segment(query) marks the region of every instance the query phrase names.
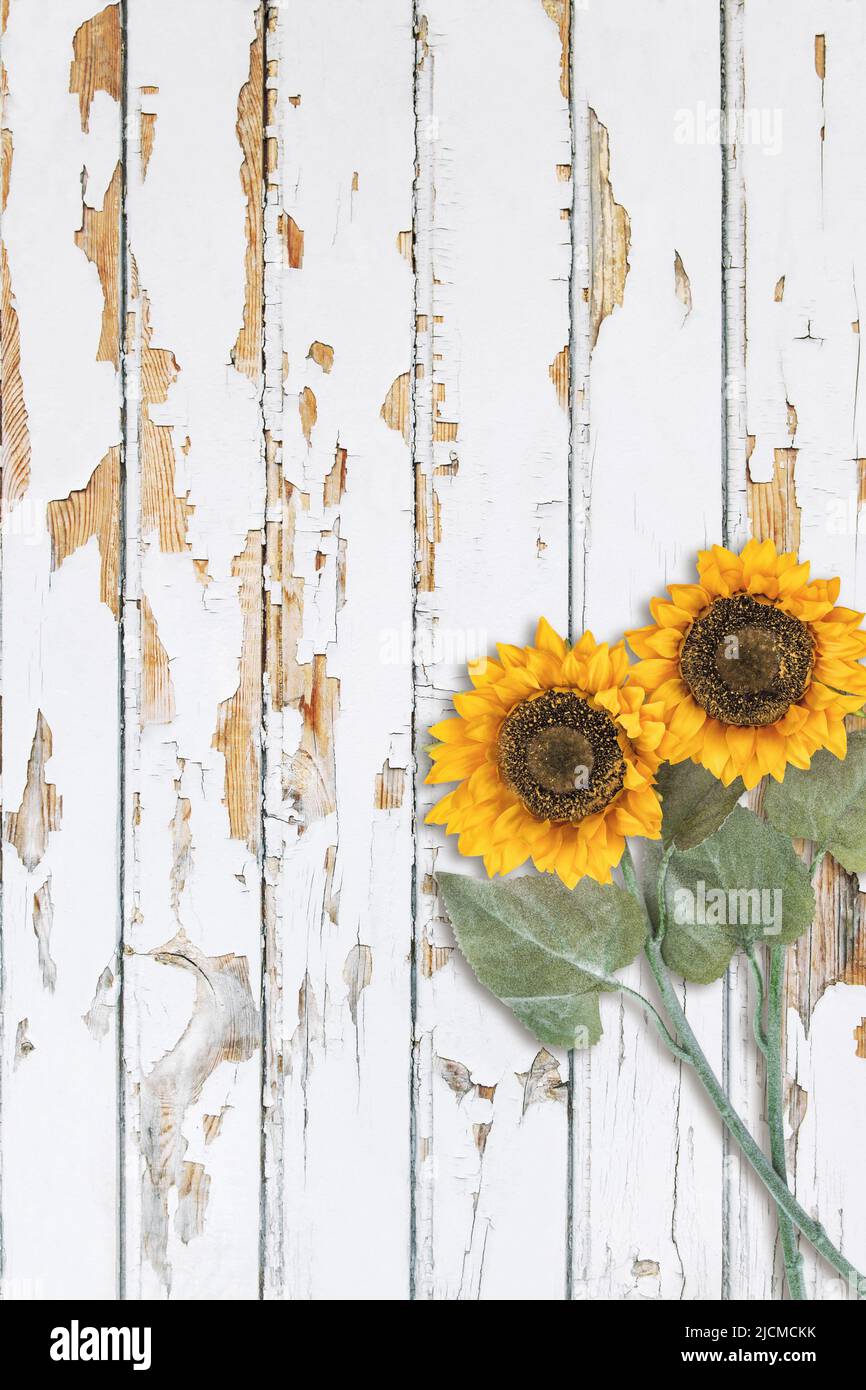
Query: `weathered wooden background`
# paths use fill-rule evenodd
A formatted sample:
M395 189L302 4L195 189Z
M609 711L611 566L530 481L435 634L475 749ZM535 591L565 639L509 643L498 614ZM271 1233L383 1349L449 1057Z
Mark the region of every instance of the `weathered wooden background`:
M126 0L95 12L88 0L3 0L3 582L2 1291L6 1298L780 1298L782 1282L773 1215L696 1090L629 1003L607 1000L605 1041L589 1055L551 1056L477 986L454 951L432 874L455 855L423 822L426 728L464 681L464 661L497 640L526 641L537 615L614 638L708 541L773 535L843 578L843 601L865 608L866 372L860 373L859 295L866 294L866 12L852 0L726 1L676 0ZM818 923L791 963L787 1025L790 1157L799 1197L861 1266L866 1256L866 932L857 881L826 867ZM687 1010L760 1134L761 1102L745 977L736 971L725 988L688 988ZM806 1253L812 1296L847 1295Z

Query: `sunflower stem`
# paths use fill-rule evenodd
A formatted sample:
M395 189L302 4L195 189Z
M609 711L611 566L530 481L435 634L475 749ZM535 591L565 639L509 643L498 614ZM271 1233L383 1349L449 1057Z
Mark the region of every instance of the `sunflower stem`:
M809 1240L815 1249L847 1282L858 1298L866 1298L866 1279L834 1245L821 1224L809 1216L789 1190L786 1180L768 1160L735 1109L713 1070L686 1016L663 959L660 941L654 936L645 898L640 888L628 844L626 845L621 864L625 882L646 916L649 930L644 950L670 1022L679 1041L676 1049L685 1053L720 1118L776 1204L780 1218L784 1217ZM789 1283L792 1299L802 1295L793 1292L798 1286L793 1264L789 1270L786 1260L786 1271L794 1283ZM659 890L663 891L667 857L661 866ZM781 974L777 981L778 1007L781 1008ZM784 1142L780 1162L784 1164ZM777 1004L773 996L770 1009ZM798 1253L796 1271L800 1272ZM773 1106L777 1102L773 1092Z
M692 1058L679 1045L669 1030L655 1006L643 994L619 982L619 991L638 1001L651 1015L666 1046L679 1061L691 1065Z
M784 994L785 947L774 945L769 947L769 981L767 995L766 1047L764 1051L766 1066L767 1108L772 1165L779 1178L787 1185L784 1121L784 1100L782 1070L782 1029ZM796 1230L788 1215L778 1209L778 1223L790 1299L802 1301L807 1299L803 1270L803 1261L799 1252Z
M683 1048L689 1055L694 1069L717 1113L757 1175L775 1201L777 1206L803 1234L813 1246L846 1281L860 1299L866 1296L866 1279L842 1254L833 1244L822 1225L810 1217L790 1191L786 1183L767 1159L733 1106L708 1061L686 1017L667 971L658 942L649 937L644 949L670 1020L676 1030Z
M626 886L646 914L646 906L643 894L638 882L630 847L626 840L620 864Z
M666 934L667 914L665 891L665 884L669 862L674 852L675 846L672 842L666 850L660 865L657 882L657 902L658 926L655 934L657 940L660 944Z
M768 1041L763 1019L766 994L764 976L753 945L751 942L744 950L750 965L755 985L756 995L753 1017L753 1026L755 1038L759 1048L766 1058L768 1053Z

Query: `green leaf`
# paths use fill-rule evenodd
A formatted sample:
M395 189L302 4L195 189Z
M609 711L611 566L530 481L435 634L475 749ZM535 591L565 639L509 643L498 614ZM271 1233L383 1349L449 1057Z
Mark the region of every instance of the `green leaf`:
M546 1045L581 1048L596 1043L602 1034L598 1003L599 991L619 989L614 973L631 962L643 947L647 930L643 912L630 894L615 884L603 885L584 877L571 892L551 875L530 876L506 882L483 882L461 875L443 873L436 876L461 950L481 983L509 1006L524 1024Z
M698 845L718 830L733 810L744 790L742 780L738 778L727 788L705 768L688 761L673 766L666 764L661 767L657 776L657 788L662 798L663 810L662 838L665 845L674 844L678 850L687 850Z
M771 780L766 789L764 804L768 818L777 829L792 837L811 840L826 848L849 873L866 871L866 732L849 734L847 757L842 761L824 749L814 756L809 771L788 767L782 784Z
M668 966L688 980L706 984L722 976L735 952L760 941L783 945L796 940L812 923L815 899L808 871L795 854L789 839L745 808L736 807L719 830L700 845L685 852L674 851L669 862L665 886L666 930L661 950Z

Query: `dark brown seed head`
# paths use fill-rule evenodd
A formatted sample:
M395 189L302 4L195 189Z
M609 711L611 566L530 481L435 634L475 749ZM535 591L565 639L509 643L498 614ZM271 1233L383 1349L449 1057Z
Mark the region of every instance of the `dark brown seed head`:
M680 650L680 671L696 702L717 721L740 727L762 727L780 720L791 705L801 698L808 684L814 660L814 643L807 626L795 617L742 592L729 598L717 598L707 612L693 623Z
M608 805L624 786L625 762L614 722L606 711L597 709L575 691L550 690L515 707L504 721L499 737L499 761L503 777L525 807L536 819L575 823Z

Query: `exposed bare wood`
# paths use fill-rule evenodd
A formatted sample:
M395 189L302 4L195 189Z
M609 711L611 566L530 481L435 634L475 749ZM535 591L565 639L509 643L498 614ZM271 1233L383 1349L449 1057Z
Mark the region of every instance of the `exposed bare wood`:
M591 231L592 235L591 258L592 266L590 307L591 311L591 344L595 346L602 321L618 306L622 306L626 279L630 268L628 259L631 237L630 219L627 210L615 201L611 180L609 137L607 128L600 122L594 110L589 108Z
M28 1035L29 1019L25 1017L19 1020L16 1030L13 1067L15 1068L35 1050L35 1045Z
M557 354L550 366L549 373L555 389L558 402L564 410L569 410L570 374L570 360L568 344L557 353Z
M193 842L191 827L191 803L188 797L178 796L174 814L170 823L172 860L170 870L170 885L171 907L176 921L180 923L180 902L191 870Z
M435 496L421 468L416 468L415 476L416 566L417 585L421 592L434 592L436 585L436 542L432 500Z
M564 1103L567 1097L567 1085L561 1077L559 1061L543 1047L535 1056L528 1073L518 1073L517 1078L523 1086L523 1114L533 1105L551 1101Z
M153 150L156 131L157 113L141 111L139 115L139 133L141 177L143 181L146 177Z
M436 945L426 938L421 942L421 971L424 978L430 980L437 970L441 969L449 963L454 947Z
M148 598L143 594L141 601L141 653L142 681L140 715L141 724L170 724L175 716L175 699L167 652L160 639L156 622Z
M302 431L309 447L311 443L311 435L317 419L317 403L315 395L309 387L304 387L300 394L298 405Z
M31 872L37 867L45 855L49 834L60 829L62 810L62 798L57 795L56 786L46 780L46 765L52 755L52 733L40 709L37 715L36 727L27 768L26 783L18 810L7 812L5 819L5 839L15 847L24 866Z
M815 53L815 72L822 82L826 79L826 39L824 34L816 34L814 43Z
M57 975L56 965L51 956L51 933L53 924L54 908L51 891L51 875L49 874L45 882L33 895L33 928L38 947L38 959L43 987L53 993L56 985Z
M96 361L109 361L119 369L119 262L122 171L118 162L104 195L101 208L97 209L83 201L81 227L75 234L75 243L97 270L104 300L100 336L96 354Z
M287 264L292 269L299 269L303 267L304 249L304 232L297 224L294 218L288 214L282 213L278 221L278 229L284 244Z
M311 345L308 354L308 358L315 362L327 374L331 372L334 361L334 350L332 346L315 340Z
M184 1161L177 1189L178 1203L175 1221L178 1234L182 1242L186 1245L195 1237L203 1233L211 1180L203 1164Z
M228 1107L222 1106L218 1114L212 1115L204 1115L202 1125L206 1145L210 1145L218 1138L221 1131L224 1117Z
M117 102L121 98L122 42L119 4L115 3L108 6L77 28L73 40L73 58L70 69L69 92L78 94L82 132L88 132L91 106L95 92L104 91Z
M347 987L347 999L353 1024L357 1027L359 1001L362 993L371 983L373 971L373 959L371 947L360 943L352 947L346 958L343 969L343 977Z
M84 1023L94 1040L100 1041L106 1037L110 1029L112 1015L116 1005L116 978L110 967L106 966L99 977L91 1003L87 1011L82 1017Z
M86 486L69 494L67 498L50 501L46 509L47 523L52 545L52 569L57 570L69 556L95 536L100 553L100 575L99 596L117 618L119 610L119 561L120 539L119 503L120 489L120 446L111 448L96 468Z
M797 1009L807 1035L815 1008L827 989L836 984L866 985L866 918L864 914L865 895L860 892L856 878L846 873L830 856L826 856L816 874L817 913L811 932L797 941L787 952L786 993L791 1007Z
M407 443L409 442L410 415L410 373L406 372L397 377L387 393L380 412L388 427L402 433Z
M303 725L300 745L292 760L290 783L296 796L302 827L308 827L332 812L336 806L336 772L334 748L335 725L339 710L340 681L327 673L327 658L325 654L316 654L311 663L300 668L299 673L303 683L303 691L298 702L303 718Z
M153 532L157 532L160 550L167 553L180 553L188 549L187 528L193 509L186 496L180 498L175 490L177 464L173 426L153 421L150 408L165 404L171 386L181 370L171 349L153 346L148 295L142 293L140 301L141 318L139 447L141 474L141 526L143 539L147 541Z
M5 519L21 500L29 487L31 455L28 419L21 373L19 320L12 289L9 261L5 245L0 245L0 366L3 387L0 399L0 442L2 446L2 488L0 492L0 518ZM4 180L9 167L4 164ZM4 182L4 207L6 187Z
M251 852L256 854L260 840L261 692L261 574L262 537L259 531L250 531L244 551L233 562L231 574L240 580L239 597L243 619L243 632L238 687L234 695L220 705L213 744L225 757L225 797L232 837L246 842Z
M674 259L674 269L675 291L677 297L685 309L684 322L692 310L693 305L690 281L679 252L675 250Z
M335 460L333 466L325 478L323 488L323 504L326 508L338 506L341 500L346 487L347 471L347 450L338 445L335 454Z
M6 518L27 491L30 475L30 444L28 422L21 375L19 322L12 289L10 267L5 243L0 242L0 379L2 386L0 399L0 521ZM3 124L0 134L0 154L2 158L0 169L0 210L5 211L9 195L13 158L13 139L11 130ZM5 121L5 109L8 96L8 81L5 66L0 65L0 120Z
M207 1080L222 1063L239 1063L250 1059L259 1045L258 1013L252 997L246 958L231 954L208 958L181 932L151 954L157 962L190 972L195 981L195 1000L186 1030L175 1045L141 1081L141 1148L145 1166L142 1178L145 1251L154 1268L170 1287L171 1271L167 1262L170 1193L175 1190L179 1201L174 1225L183 1242L201 1233L207 1194L205 1175L192 1173L184 1157L188 1146L183 1130L186 1112L198 1099Z
M562 95L567 101L570 91L569 58L569 35L571 0L542 0L544 10L557 27L562 51L560 85Z
M263 5L259 5L255 15L256 32L250 47L249 77L242 87L238 98L237 135L243 154L240 176L246 202L245 296L242 326L232 351L232 360L239 371L254 380L260 376L262 368L261 326L261 308L263 296L264 254L263 76L264 48L263 25Z
M386 760L381 773L377 773L375 782L374 805L377 809L386 810L399 809L402 804L405 791L406 770L401 767L394 767Z
M0 210L5 210L8 198L14 152L14 144L11 130L5 124L5 113L8 96L8 78L5 66L0 61Z
M750 523L753 535L760 540L771 539L780 550L799 551L801 510L797 501L795 470L798 450L794 448L775 449L773 480L766 483L755 483L748 474L748 502Z

